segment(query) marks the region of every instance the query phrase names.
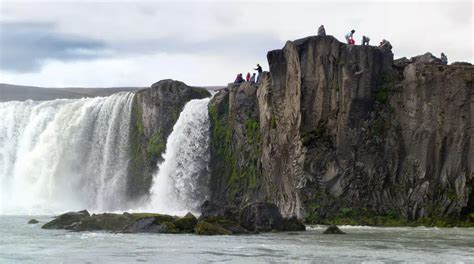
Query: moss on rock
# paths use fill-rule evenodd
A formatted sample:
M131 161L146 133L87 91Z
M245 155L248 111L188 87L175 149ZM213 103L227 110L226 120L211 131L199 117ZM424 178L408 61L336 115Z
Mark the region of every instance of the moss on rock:
M195 233L198 235L232 235L232 231L228 230L217 224L210 223L205 221L201 221L199 222L198 222L195 228Z
M90 215L88 211L84 210L83 211L75 212L69 212L58 216L53 220L47 223L42 226L42 229L63 229L73 224L78 223L84 219L89 217Z
M143 218L147 218L152 217L155 219L156 224L160 224L164 222L173 222L175 219L175 217L170 215L153 213L132 213L134 214L130 214L135 221L139 220Z
M261 152L261 134L258 116L254 109L246 104L256 104L256 98L248 93L256 92L256 87L243 85L245 86L233 87L230 89L239 89L237 92L233 91L239 98L230 102L229 89L221 90L211 101L209 105L209 110L211 125L211 178L210 182L211 188L211 199L225 199L232 203L238 204L241 201L253 196L260 186L262 177ZM245 107L238 112L230 112L230 104L233 104L232 108ZM246 91L240 94L240 90Z
M123 230L127 226L134 222L134 219L128 215L122 214L123 215L117 214L103 213L105 214L99 214L84 218L78 223L77 223L65 228L74 231L94 231L98 230L107 231L118 232Z
M173 222L174 225L179 232L192 233L194 232L194 229L197 224L198 221L196 217L190 213L188 213L183 217L178 219Z
M159 233L173 234L180 233L178 229L176 227L172 222L164 222L160 224L160 228Z

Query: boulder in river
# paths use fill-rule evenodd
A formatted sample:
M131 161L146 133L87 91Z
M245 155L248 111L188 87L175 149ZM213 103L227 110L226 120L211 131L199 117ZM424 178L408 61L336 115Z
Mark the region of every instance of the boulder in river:
M293 216L293 217L285 219L284 218L283 227L283 231L304 231L306 230L306 226L300 221L298 220L296 216Z
M39 221L35 219L30 219L28 222L28 224L35 224L39 223Z
M66 227L66 229L74 231L97 231L101 230L106 231L118 232L124 229L128 225L136 221L130 215L122 214L118 214L105 213L101 214L95 214L89 217L82 218L79 222Z
M229 230L228 230L217 224L210 223L205 221L202 221L198 222L195 228L195 233L198 235L232 235L233 233Z
M283 230L284 222L282 217L276 205L262 202L259 202L248 205L241 210L239 219L242 226L247 229L251 231L257 232L262 231Z
M160 226L156 224L156 219L153 217L145 217L139 219L125 227L123 230L124 233L159 233L160 227Z
M86 210L82 210L84 211L73 212L69 212L58 216L53 220L47 223L42 226L43 229L65 229L65 228L81 221L81 220L90 216L89 212Z
M231 232L235 235L240 234L250 234L251 232L243 227L237 222L233 220L224 218L224 217L215 216L213 217L209 217L202 220L212 224L217 225Z
M346 234L346 233L342 231L335 225L332 225L328 227L323 233L324 234Z
M180 233L193 233L194 231L194 229L198 222L197 218L192 214L190 213L188 213L183 217L174 221L173 224Z

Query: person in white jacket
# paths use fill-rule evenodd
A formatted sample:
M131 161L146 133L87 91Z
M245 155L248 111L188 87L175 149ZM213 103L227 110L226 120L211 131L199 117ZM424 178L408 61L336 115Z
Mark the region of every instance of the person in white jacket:
M351 44L351 45L355 44L355 42L353 38L353 36L355 32L355 30L351 30L350 32L345 35L345 38L347 42L347 44Z

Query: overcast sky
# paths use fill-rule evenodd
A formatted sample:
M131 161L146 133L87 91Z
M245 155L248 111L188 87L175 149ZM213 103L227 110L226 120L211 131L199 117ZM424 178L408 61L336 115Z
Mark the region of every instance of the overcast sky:
M60 1L51 2L37 1L0 1L0 82L5 83L53 87L101 87L134 86L145 87L159 80L169 78L181 80L190 85L224 85L234 80L236 73L250 73L258 62L267 70L266 51L282 48L287 40L292 40L316 34L318 25L325 24L326 32L342 41L345 33L352 29L356 30L355 37L358 45L363 34L371 37L371 44L376 45L383 37L391 41L395 58L415 56L429 51L438 56L442 52L446 53L450 62L457 61L473 62L473 5L471 1L413 1L395 2L367 1L363 2L333 1L276 2L272 1L245 2L213 1L176 1L172 2L152 1Z

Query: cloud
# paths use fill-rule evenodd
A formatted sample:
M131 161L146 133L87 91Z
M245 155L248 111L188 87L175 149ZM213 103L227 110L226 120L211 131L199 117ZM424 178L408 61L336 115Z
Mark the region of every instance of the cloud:
M55 60L50 60L37 72L20 73L0 72L2 83L29 84L46 87L68 87L72 86L85 87L121 87L126 86L147 87L160 80L169 78L183 81L190 85L225 85L233 81L238 70L245 73L252 72L256 63L254 58L242 58L236 53L235 57L221 56L211 56L191 54L168 54L159 53L155 54L123 56L119 58L106 57L88 61L74 61L66 62ZM234 61L238 61L246 67L235 67ZM22 82L18 83L19 78Z
M0 69L21 72L25 72L39 70L45 61L51 59L66 61L93 59L105 55L104 46L102 42L58 33L54 32L54 25L46 23L0 23Z
M472 46L472 1L421 1L411 2L347 1L241 1L179 1L171 2L138 0L134 1L110 0L51 2L38 0L22 3L10 1L2 2L0 6L0 82L12 82L18 84L56 86L121 86L126 85L145 86L162 78L176 78L194 85L222 85L235 77L235 73L248 71L259 62L265 68L267 51L283 47L285 42L315 34L319 25L324 24L328 33L341 40L346 32L354 27L358 43L362 35L369 35L374 46L383 38L389 39L394 46L395 58L415 56L429 51L436 55L442 52L446 53L450 61L473 61ZM23 26L15 28L4 28L7 24ZM28 33L18 35L22 28ZM4 32L10 32L11 36L5 37Z
M238 54L243 57L265 55L269 47L280 47L281 41L275 34L263 32L265 33L244 33L234 34L227 36L215 36L205 40L190 39L185 36L132 41L111 44L107 47L116 54L126 55L129 54L153 54L157 53L174 54L214 55L225 54L232 57L232 54ZM245 43L244 47L241 43Z

